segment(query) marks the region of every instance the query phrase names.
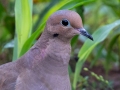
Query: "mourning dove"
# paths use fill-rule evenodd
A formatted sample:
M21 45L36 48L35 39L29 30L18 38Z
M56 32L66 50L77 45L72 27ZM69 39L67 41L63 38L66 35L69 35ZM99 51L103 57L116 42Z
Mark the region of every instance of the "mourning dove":
M46 24L46 26L41 36L35 44L29 51L17 60L13 62L8 63L0 66L0 90L71 90L71 87L68 72L68 66L70 58L71 49L70 40L71 40L73 36L80 34L85 36L92 40L93 40L92 36L88 34L86 30L83 27L81 17L75 11L65 10L59 10L50 16Z

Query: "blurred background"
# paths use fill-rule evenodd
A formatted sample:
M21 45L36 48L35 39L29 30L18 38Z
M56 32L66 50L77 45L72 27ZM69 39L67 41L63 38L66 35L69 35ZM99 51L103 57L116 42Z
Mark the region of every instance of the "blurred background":
M16 48L14 47L18 44L15 44L15 39L18 35L17 28L15 20L15 18L17 14L15 14L15 7L16 9L15 4L19 4L20 3L15 3L15 0L0 0L0 65L4 64L5 63L10 62L19 57L26 52L29 48L25 49L31 39L30 37L31 37L35 36L34 40L31 41L30 47L32 46L41 34L44 26L45 21L46 21L50 14L51 14L57 10L62 9L68 9L73 10L79 13L82 18L84 25L85 29L91 34L93 34L93 38L96 40L93 42L82 36L76 36L72 39L71 43L72 47L71 59L70 61L69 72L71 80L71 85L73 89L74 90L120 90L120 0L72 0L68 1L64 0L28 0L28 2L33 5L31 5L32 17L32 22L31 33L23 44L20 54L17 58L14 51L18 52ZM85 54L85 58L81 59L82 55L81 53L83 53L88 50L89 54ZM23 22L17 22L20 24ZM22 33L24 33L24 29Z

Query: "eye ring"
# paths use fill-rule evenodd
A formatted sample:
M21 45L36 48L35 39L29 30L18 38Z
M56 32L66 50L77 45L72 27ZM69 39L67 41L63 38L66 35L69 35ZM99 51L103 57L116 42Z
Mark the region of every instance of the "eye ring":
M61 22L62 25L65 26L70 26L70 22L66 19L63 19Z

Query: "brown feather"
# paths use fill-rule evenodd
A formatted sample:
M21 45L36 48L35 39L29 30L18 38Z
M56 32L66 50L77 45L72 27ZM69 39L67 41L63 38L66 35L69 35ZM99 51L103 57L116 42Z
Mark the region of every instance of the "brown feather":
M80 33L76 30L74 29L81 28L82 28L82 22L80 17L76 12L68 10L60 10L51 15L47 22L45 29L43 33L39 39L33 47L24 55L17 60L17 61L5 64L5 65L0 66L0 90L71 90L71 87L68 72L68 62L69 64L71 50L70 41L73 36L78 34ZM70 27L66 27L62 25L60 23L62 19L66 19L69 20L71 26ZM57 33L58 35L57 37L53 37L53 33L54 34Z

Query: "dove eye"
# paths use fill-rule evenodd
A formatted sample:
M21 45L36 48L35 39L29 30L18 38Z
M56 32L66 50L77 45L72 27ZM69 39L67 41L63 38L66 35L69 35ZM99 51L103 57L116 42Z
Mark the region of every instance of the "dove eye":
M69 26L70 24L68 20L67 19L63 19L61 22L62 25L65 26Z

